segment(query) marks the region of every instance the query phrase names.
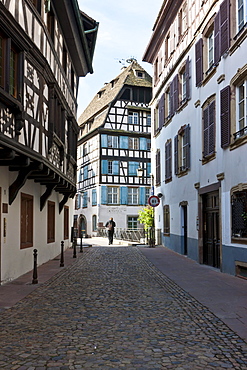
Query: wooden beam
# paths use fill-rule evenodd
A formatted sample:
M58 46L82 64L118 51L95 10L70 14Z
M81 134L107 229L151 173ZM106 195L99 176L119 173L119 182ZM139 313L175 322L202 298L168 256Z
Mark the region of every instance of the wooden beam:
M30 174L31 173L36 170L42 170L43 168L43 164L38 162L33 162L26 168L21 169L16 179L9 187L9 205L11 205L15 199L19 191L25 183L27 179Z
M66 193L68 194L65 194L63 198L59 204L59 215L62 211L64 206L68 200L69 196L70 198L70 193Z
M47 185L47 188L44 194L43 193L40 199L40 211L42 211L45 205L47 200L51 194L53 190L56 185L57 184L51 184Z
M5 161L13 160L15 157L15 151L10 149L0 149L0 160L7 160Z

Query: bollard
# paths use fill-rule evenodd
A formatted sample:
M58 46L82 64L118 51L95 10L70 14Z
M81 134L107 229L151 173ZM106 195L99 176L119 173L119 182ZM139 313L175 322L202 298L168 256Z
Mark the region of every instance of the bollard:
M32 284L37 284L38 282L37 267L37 249L34 249L33 253L34 257L34 262L33 275Z
M83 249L82 238L82 234L81 236L80 240L81 238L80 243L80 253L83 253Z
M73 242L73 258L77 258L76 251L77 239L78 238L74 237Z
M60 267L64 267L64 241L61 241L61 250L60 263Z

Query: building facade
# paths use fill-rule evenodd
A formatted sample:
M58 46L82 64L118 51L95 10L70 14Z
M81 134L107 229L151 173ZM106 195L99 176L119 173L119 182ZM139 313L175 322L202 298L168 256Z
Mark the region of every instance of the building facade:
M58 255L61 249L61 241L65 241L65 249L69 246L70 228L73 224L72 198L76 192L76 162L78 127L76 119L78 82L80 77L92 72L92 60L97 32L97 23L79 10L77 1L27 0L0 0L0 174L0 276L1 282L9 281L33 269L33 251L37 248L39 265Z
M139 208L147 204L150 188L150 181L151 161L150 156L151 134L151 114L149 104L151 99L152 81L150 75L133 59L128 67L124 67L121 73L109 83L104 86L96 95L79 119L80 131L78 145L78 181L75 217L75 227L87 235L96 236L99 228L104 226L109 217L113 217L118 227L126 229L135 229L140 227L137 220ZM137 177L137 169L140 169L142 173L141 177Z
M231 0L207 0L171 1L164 1L154 27L152 36L145 52L144 60L154 65L152 112L153 116L152 149L152 167L154 172L156 191L163 194L161 205L156 209L156 226L163 230L163 244L168 247L201 263L215 267L226 273L247 277L247 165L245 159L247 148L247 68L245 52L247 45L246 37L247 33L246 25L247 15L246 2Z

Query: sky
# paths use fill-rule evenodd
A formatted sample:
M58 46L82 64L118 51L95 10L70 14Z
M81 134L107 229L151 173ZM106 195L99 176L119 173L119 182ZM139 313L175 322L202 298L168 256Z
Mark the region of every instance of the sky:
M93 67L94 73L80 78L80 84L78 96L78 111L77 116L79 117L99 90L107 83L116 77L120 73L123 66L129 64L125 61L130 58L135 58L140 65L152 76L152 66L148 63L142 61L143 56L152 34L152 30L162 4L164 0L124 0L120 1L112 0L78 0L79 8L84 12L99 23L99 28L93 62Z

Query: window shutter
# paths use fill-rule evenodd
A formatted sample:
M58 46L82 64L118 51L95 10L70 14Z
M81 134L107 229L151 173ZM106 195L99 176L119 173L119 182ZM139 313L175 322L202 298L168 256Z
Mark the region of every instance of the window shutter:
M174 139L174 170L176 175L178 175L179 171L178 155L178 135L176 135Z
M118 175L119 173L119 161L114 161L112 162L113 168L113 175Z
M107 186L101 186L101 204L107 204Z
M168 162L168 174L170 179L172 176L172 166L171 168L172 163L172 159L171 154L172 156L171 150L172 146L171 144L171 140L168 144L168 157L169 155Z
M214 63L217 64L219 63L221 55L220 48L220 13L218 12L215 17L214 24Z
M209 153L208 133L209 127L209 117L208 113L209 109L208 106L203 112L203 123L204 141L203 157L206 157Z
M173 112L174 114L177 110L179 105L179 98L178 83L179 83L178 74L174 77L173 82L173 90L174 88L173 93Z
M225 0L221 3L220 8L220 50L222 56L226 51L228 51L230 44L230 15L229 17L230 9L230 5L229 0Z
M101 134L101 146L103 147L107 147L108 145L107 135L105 134Z
M83 170L83 178L84 180L88 179L88 166L85 166Z
M160 130L163 126L164 122L164 95L163 93L160 99L158 108L159 112L159 128Z
M101 171L102 174L107 174L108 172L108 160L102 160L101 165L102 166Z
M209 154L213 154L215 151L215 101L213 101L209 106Z
M166 180L170 179L172 176L172 172L171 163L172 165L171 158L171 140L169 143L168 141L165 145L165 177Z
M203 42L202 38L195 44L196 62L196 86L200 86L203 79Z
M156 184L160 184L160 150L158 150L156 154Z
M184 134L185 138L185 144L186 142L185 146L186 156L185 162L186 160L185 166L186 164L186 169L189 169L190 167L190 127L188 124L185 128Z
M128 137L126 136L120 136L120 148L123 149L128 149Z
M149 161L146 165L146 173L147 171L146 176L150 176L151 174L151 164Z
M174 80L172 80L172 82L170 84L170 115L172 116L174 113Z
M186 99L190 99L190 72L189 68L190 68L189 56L186 61L185 71L186 81Z
M145 200L146 196L146 188L142 187L141 187L139 189L139 203L140 205L144 205L146 204Z
M92 189L92 205L97 205L97 193L96 189Z
M125 186L121 186L120 189L120 204L125 205L127 204L128 194L128 188Z
M220 112L221 120L221 146L222 148L226 148L230 143L230 86L227 86L227 87L221 90L220 94L221 98L220 104L221 114Z
M142 138L141 136L140 141L140 150L147 150L147 139L146 138Z

